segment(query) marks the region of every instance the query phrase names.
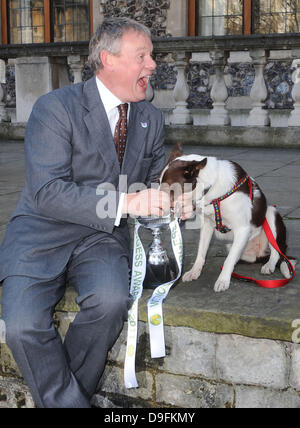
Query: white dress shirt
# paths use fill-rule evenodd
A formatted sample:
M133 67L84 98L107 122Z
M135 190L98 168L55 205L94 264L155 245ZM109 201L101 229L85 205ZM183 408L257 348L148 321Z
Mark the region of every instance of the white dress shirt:
M118 105L123 104L123 102L116 97L103 83L97 76L96 81L100 96L104 106L107 115L113 137L115 133L115 128L119 119ZM125 193L121 193L119 200L119 202L115 224L115 226L119 226L121 221L123 204L124 204ZM130 107L130 103L128 103L128 107L127 120L129 119Z

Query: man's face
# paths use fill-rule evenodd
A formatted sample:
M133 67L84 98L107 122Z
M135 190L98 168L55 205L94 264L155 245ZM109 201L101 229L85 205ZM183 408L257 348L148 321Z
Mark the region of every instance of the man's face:
M119 55L111 55L111 60L112 66L110 78L111 88L112 92L123 102L138 102L144 100L146 96L146 92L149 78L152 74L156 67L156 64L152 57L153 46L151 40L144 34L133 31L129 31L123 35L121 43L121 50Z

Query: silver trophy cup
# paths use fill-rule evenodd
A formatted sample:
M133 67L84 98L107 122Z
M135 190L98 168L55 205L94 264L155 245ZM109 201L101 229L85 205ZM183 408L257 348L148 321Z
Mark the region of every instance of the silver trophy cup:
M144 288L155 288L162 284L169 282L176 277L176 270L174 260L169 258L167 252L163 246L161 235L162 230L168 226L172 219L170 215L162 217L156 217L152 216L146 217L140 217L137 219L141 226L151 230L153 239L147 254L147 261L146 274L144 282Z

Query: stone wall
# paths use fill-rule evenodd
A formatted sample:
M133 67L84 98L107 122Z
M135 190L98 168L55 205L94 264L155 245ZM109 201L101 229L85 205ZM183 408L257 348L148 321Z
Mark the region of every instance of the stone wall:
M99 392L93 397L93 404L102 408L127 407L149 408L154 407L215 408L300 408L300 345L281 341L251 338L232 334L216 334L199 331L192 328L176 326L165 326L165 332L167 356L165 359L151 359L148 333L146 324L140 321L136 366L139 388L128 390L124 387L123 372L126 344L127 328L126 324L118 340L109 354L108 363L99 386ZM0 358L0 407L35 407L27 388L23 385L16 366L6 346L2 344ZM57 318L60 331L63 336L75 313L59 312Z
M220 335L202 332L189 328L174 326L165 327L167 355L165 359L151 360L149 353L149 340L145 324L140 322L139 341L137 360L137 376L140 388L128 391L123 386L123 363L125 355L126 329L125 329L109 356L109 363L106 368L100 387L100 392L95 398L99 405L115 406L168 407L207 408L275 408L279 407L300 408L300 346L284 342L260 339L254 339L236 335Z
M102 12L105 17L118 16L129 17L142 23L150 28L153 36L166 36L167 20L167 12L170 7L170 0L149 0L146 2L142 0L105 0L101 2Z
M27 387L24 385L22 381L15 378L9 378L0 376L0 408L34 408L35 406Z
M294 84L292 80L292 75L294 70L292 68L292 60L283 60L281 61L271 61L267 64L265 68L264 75L266 83L268 90L268 97L266 101L266 107L270 109L293 109L293 101L291 92Z
M170 0L150 0L146 2L139 0L101 0L96 7L101 19L112 16L126 16L141 22L150 28L153 36L170 37L180 31L186 36L186 24L179 29L175 14L175 3ZM268 91L268 97L265 103L267 110L293 109L292 91L293 87L292 74L293 74L291 53L283 50L278 55L270 57L264 71L264 77ZM246 52L241 52L225 67L224 76L228 91L228 109L240 109L251 108L250 92L255 78L255 71L250 56ZM199 54L207 59L192 58L187 68L187 81L189 89L189 97L187 101L187 109L201 109L210 110L212 107L211 90L215 74L215 69L210 60L208 53ZM177 71L171 54L157 54L156 59L158 67L151 80L155 95L153 103L160 108L170 109L174 108L174 97L173 93L176 83ZM6 101L6 107L14 107L16 102L13 60L7 68ZM180 9L183 21L186 20L182 12L187 10L186 3L182 0L176 0ZM88 67L84 67L83 80L90 78L92 74ZM72 72L69 67L70 82L74 81Z

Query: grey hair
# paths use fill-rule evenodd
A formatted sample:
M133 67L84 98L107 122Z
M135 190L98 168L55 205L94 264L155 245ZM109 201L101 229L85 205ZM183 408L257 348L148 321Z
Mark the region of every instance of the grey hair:
M120 54L122 36L127 32L131 31L135 31L143 34L150 38L151 38L151 32L147 27L140 23L131 19L123 17L113 17L104 20L99 26L92 37L89 44L89 56L88 61L91 68L94 73L101 69L103 66L100 57L101 51L106 50L115 55Z

